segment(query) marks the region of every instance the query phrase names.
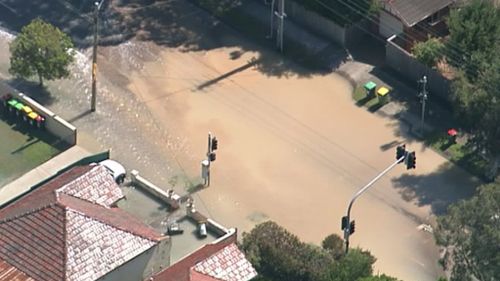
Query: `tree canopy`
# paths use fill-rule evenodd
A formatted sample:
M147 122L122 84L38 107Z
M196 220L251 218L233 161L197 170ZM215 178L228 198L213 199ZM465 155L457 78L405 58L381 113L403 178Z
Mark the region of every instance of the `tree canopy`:
M490 161L490 170L485 172L486 176L492 179L496 176L500 162L500 112L500 58L498 54L500 50L500 9L490 1L473 0L464 6L452 11L448 21L450 29L450 41L446 44L448 60L458 68L458 74L452 85L452 97L455 111L462 124L473 136L469 140L479 153L485 152Z
M381 275L373 276L363 278L358 280L359 281L399 281L399 280L393 277L388 276L384 274Z
M437 243L447 248L447 254L444 260L444 265L450 267L452 271L451 281L466 281L473 280L488 281L499 280L500 272L500 183L493 183L479 187L477 193L470 199L450 205L447 214L438 218L438 226L435 232Z
M10 45L11 58L10 59L10 73L19 77L28 78L37 75L39 80L40 85L43 85L43 79L50 80L64 78L69 75L69 71L68 66L74 61L74 56L73 45L70 38L58 28L40 19L36 19L22 28L21 32Z
M266 222L256 226L250 233L243 233L243 239L242 248L249 260L254 266L260 275L260 280L271 281L293 280L300 281L331 281L358 280L362 278L371 277L372 271L372 266L376 260L369 252L357 248L351 249L347 255L339 248L339 241L343 240L336 235L329 235L323 242L323 248L301 242L298 237L292 234L285 229L273 222ZM397 279L387 279L391 281Z
M444 45L439 39L435 38L429 38L427 41L418 43L413 47L412 52L418 61L419 61L425 65L433 68L442 56L444 49Z
M494 47L500 43L500 11L494 4L492 0L473 0L468 2L465 6L452 10L448 19L448 24L450 32L450 38L447 44L448 56L450 62L465 72L467 78L473 82L492 58L498 55Z

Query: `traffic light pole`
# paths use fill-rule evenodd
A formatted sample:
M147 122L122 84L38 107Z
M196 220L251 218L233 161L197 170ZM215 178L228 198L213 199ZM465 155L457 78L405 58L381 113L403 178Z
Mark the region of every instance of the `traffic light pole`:
M208 134L208 144L207 157L209 165L208 166L207 182L207 186L210 186L210 164L211 162L209 156L210 158L210 154L212 151L212 136L210 132Z
M344 237L346 244L346 254L348 253L349 245L349 236L351 235L350 230L349 221L350 223L350 214L353 204L357 198L361 195L367 190L377 181L394 167L405 159L406 155L403 155L402 157L398 159L383 171L362 188L354 195L349 204L347 211L347 226L344 230Z

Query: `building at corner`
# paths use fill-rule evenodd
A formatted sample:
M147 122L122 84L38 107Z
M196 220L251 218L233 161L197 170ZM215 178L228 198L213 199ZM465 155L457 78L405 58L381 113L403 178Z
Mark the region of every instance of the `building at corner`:
M49 181L0 210L0 281L44 281L143 280L153 272L157 272L169 265L169 238L160 234L123 210L114 207L115 203L124 196L121 191L104 167L97 165L89 165L75 167Z
M233 228L226 235L213 242L205 245L164 270L144 281L249 281L257 276L257 272L236 245L237 233Z

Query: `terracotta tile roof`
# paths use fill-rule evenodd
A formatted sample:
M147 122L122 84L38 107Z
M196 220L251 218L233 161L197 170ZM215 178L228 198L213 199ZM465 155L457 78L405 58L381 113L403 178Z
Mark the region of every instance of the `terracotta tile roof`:
M120 187L109 186L106 180L91 180L93 176L103 179L99 167L83 168L77 167L65 173L15 202L0 211L0 259L37 281L63 281L95 280L155 245L163 238L160 234L125 212L117 208L109 208L106 204L116 198L118 192L102 193L92 190L101 188L96 182L102 182L109 191ZM0 273L0 281L12 280L7 274L4 278ZM78 192L77 186L82 186L83 193ZM73 196L84 196L83 200ZM85 185L90 182L91 188Z
M19 281L36 281L13 266L4 261L0 259L0 280Z
M110 226L78 212L72 211L68 211L66 215L67 221L67 233L66 242L67 246L66 265L66 280L84 281L87 280L95 280L135 257L136 256L154 246L156 241L148 240Z
M193 266L214 254L228 245L236 242L236 232L229 236L210 244L205 245L181 260L155 275L147 280L150 281L190 281L190 270Z
M212 277L198 272L193 269L191 269L190 274L190 281L220 281L222 280L218 279Z
M195 265L192 269L193 270L214 278L225 281L247 281L257 276L257 272L234 243L232 243L203 261Z
M16 201L0 209L0 220L21 215L46 206L55 201L55 195L54 190L61 187L74 180L91 169L93 167L87 166L79 166L69 170L33 191L22 197Z
M102 165L94 165L91 170L63 186L57 189L57 191L97 204L108 207L120 199L124 196L121 190L107 170Z

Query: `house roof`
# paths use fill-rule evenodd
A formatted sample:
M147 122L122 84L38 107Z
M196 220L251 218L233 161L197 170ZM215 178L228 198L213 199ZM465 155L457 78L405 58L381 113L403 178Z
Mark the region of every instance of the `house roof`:
M66 280L71 281L94 280L106 274L136 256L157 244L163 237L155 231L127 213L117 208L110 208L110 205L123 196L120 189L102 166L83 166L74 168L61 175L4 208L0 212L0 265L5 265L6 270L16 270L32 278L19 280L53 281ZM8 275L2 276L0 266L0 281L14 280Z
M234 243L232 243L206 259L192 267L190 271L195 271L216 279L216 280L229 281L247 281L257 276L257 272ZM190 281L197 281L192 279ZM198 281L201 281L201 277Z
M412 26L423 20L438 11L448 6L457 0L382 0L383 5L385 10L386 10L395 16L401 19L406 26Z
M250 263L246 260L244 254L240 251L236 245L236 232L221 238L212 244L207 244L161 272L146 280L149 281L247 281L257 276L257 273Z
M21 281L35 281L35 280L13 266L2 260L0 260L0 280Z
M164 270L158 273L152 277L146 280L151 281L190 281L191 269L194 266L198 263L203 261L227 246L232 244L236 242L236 231L227 237L223 237L216 241L212 243L204 245L200 248ZM213 281L211 277L204 275L203 276L207 277L205 281Z

